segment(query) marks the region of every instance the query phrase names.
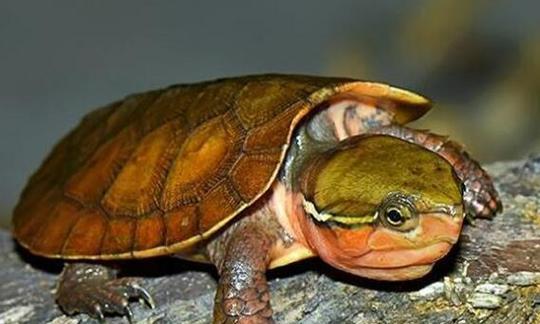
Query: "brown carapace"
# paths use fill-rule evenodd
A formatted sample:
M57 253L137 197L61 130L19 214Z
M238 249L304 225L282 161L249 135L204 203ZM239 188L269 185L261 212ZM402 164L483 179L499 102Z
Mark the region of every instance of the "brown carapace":
M108 259L144 257L173 253L190 246L213 233L257 199L271 184L283 159L294 127L305 115L325 101L342 93L356 94L391 113L396 123L405 123L423 115L430 107L429 102L420 96L382 84L343 79L294 76L265 75L220 80L190 85L181 85L131 96L95 111L84 118L80 125L61 141L29 182L14 213L14 233L20 243L34 253L45 256L78 259Z

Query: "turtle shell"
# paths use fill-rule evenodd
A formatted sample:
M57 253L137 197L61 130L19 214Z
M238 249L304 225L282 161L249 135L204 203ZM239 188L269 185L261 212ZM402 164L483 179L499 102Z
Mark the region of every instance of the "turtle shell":
M187 248L214 233L262 195L271 185L283 160L294 128L303 117L316 107L338 94L351 92L362 96L391 111L396 123L405 123L423 115L430 108L428 100L415 94L383 84L347 79L281 75L260 75L173 86L165 89L133 95L90 113L78 126L59 142L26 186L14 211L13 223L15 236L22 245L37 255L74 259L107 259L145 257L173 253Z

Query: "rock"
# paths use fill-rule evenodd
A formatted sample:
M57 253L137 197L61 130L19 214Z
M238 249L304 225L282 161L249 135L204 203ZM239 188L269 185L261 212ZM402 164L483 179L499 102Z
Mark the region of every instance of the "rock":
M497 284L485 283L486 284L481 284L477 286L476 285L475 291L481 293L491 294L496 295L503 295L507 293L509 289L508 285L501 284Z
M358 278L336 270L315 259L278 269L269 273L275 317L278 323L457 323L540 323L540 284L537 279L540 271L540 169L537 156L525 161L493 164L487 167L495 179L504 203L504 212L492 220L477 220L474 226L466 226L459 244L427 277L409 282L393 283L372 281ZM126 275L142 276L144 285L153 295L158 305L156 309L151 310L134 302L134 323L210 323L217 275L211 267L168 257L125 262ZM0 232L0 276L2 283L0 294L0 323L98 323L84 315L69 317L62 314L55 305L53 295L62 262L33 257L15 245L8 232ZM127 323L126 318L110 318L110 323Z
M444 294L445 290L445 286L443 282L437 281L424 287L417 291L410 293L409 296L412 300L432 300L436 299Z
M521 272L514 273L509 275L506 279L509 284L518 286L522 286L539 285L540 283L540 272L536 272L520 271ZM540 260L536 260L536 262L540 262Z
M481 293L477 292L472 295L468 301L472 306L472 307L476 308L495 309L500 307L503 305L503 301L502 297L496 295L485 293Z

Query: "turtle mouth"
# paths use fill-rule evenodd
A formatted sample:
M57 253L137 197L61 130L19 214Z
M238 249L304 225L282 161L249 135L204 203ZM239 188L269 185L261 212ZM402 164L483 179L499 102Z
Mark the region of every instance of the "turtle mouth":
M432 269L436 262L446 256L452 248L453 244L446 242L441 242L417 249L401 249L385 251L371 251L355 259L351 265L341 265L342 270L346 271L359 276L371 279L392 281L409 280L417 279L426 275Z
M453 245L447 242L439 242L421 248L413 249L378 250L373 250L357 258L355 262L357 266L361 267L385 269L393 269L417 265L433 264L434 263L445 256L449 252Z
M413 249L378 250L373 250L363 255L353 259L347 264L341 264L337 266L350 273L371 279L395 281L417 279L427 274L432 268L436 262L448 254L453 245L447 242L439 242L421 248Z

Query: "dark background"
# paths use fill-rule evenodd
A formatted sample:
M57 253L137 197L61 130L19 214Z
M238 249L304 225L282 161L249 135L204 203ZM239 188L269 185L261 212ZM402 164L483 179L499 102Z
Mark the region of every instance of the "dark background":
M132 93L173 84L244 74L274 72L343 76L387 82L425 94L435 101L435 109L417 125L450 135L467 145L471 152L483 162L515 159L540 150L540 1L519 1L422 0L414 1L177 1L71 1L1 1L0 7L0 224L7 224L12 209L27 178L39 165L54 143L92 109Z

